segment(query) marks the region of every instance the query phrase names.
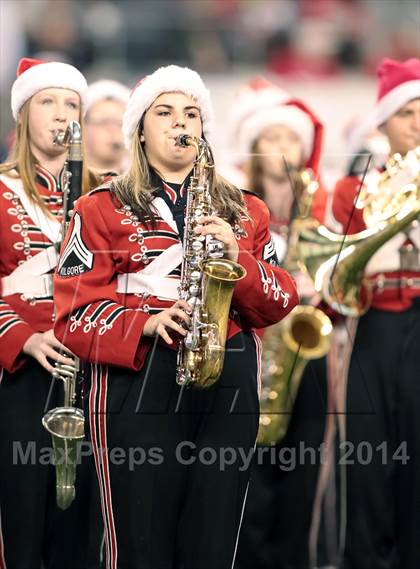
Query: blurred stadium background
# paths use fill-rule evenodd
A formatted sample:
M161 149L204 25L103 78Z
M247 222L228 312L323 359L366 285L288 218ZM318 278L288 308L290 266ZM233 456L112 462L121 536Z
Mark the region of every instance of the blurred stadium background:
M70 62L82 70L89 81L104 78L117 79L132 87L140 77L161 65L172 63L191 66L203 75L213 95L216 113L216 131L212 141L218 161L227 159L226 126L232 100L240 85L257 74L263 74L312 106L326 124L325 169L338 175L352 146L349 136L355 118L367 115L375 100L375 67L383 56L403 60L420 54L420 3L414 0L0 0L0 140L4 142L13 127L10 105L10 91L19 58L23 55Z

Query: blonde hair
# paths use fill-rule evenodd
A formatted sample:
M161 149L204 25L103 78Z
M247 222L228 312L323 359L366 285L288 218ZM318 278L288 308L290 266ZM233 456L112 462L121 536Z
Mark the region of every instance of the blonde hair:
M151 206L153 197L152 192L157 188L152 185L151 169L138 133L133 136L131 144L131 163L127 172L112 182L111 187L114 194L123 205L129 205L139 218L142 223L149 224L154 228L156 227L155 219L156 215ZM212 169L210 176L210 193L212 201L212 205L218 216L222 217L231 224L241 224L241 218L249 218L241 191L219 175Z
M16 126L16 138L12 149L6 162L0 165L0 173L8 173L13 177L21 179L26 193L42 210L48 214L52 215L48 209L38 190L36 179L36 166L39 162L31 151L30 144L29 119L29 111L30 99L25 102L20 111L19 116L19 120ZM83 165L82 194L88 193L89 189L96 186L98 182L96 175L89 171L84 159ZM82 126L82 119L80 115L79 119ZM16 174L13 170L17 170Z
M251 148L251 157L246 163L244 167L246 177L247 181L247 187L258 195L261 199L265 200L265 194L263 184L263 170L260 157L258 154L258 141L255 141Z
M266 198L263 180L263 169L259 147L259 140L257 139L253 144L251 148L251 156L244 166L244 170L247 182L247 187L254 192L265 202ZM298 167L294 167L286 162L285 158L283 158L288 176L293 176L296 170L301 170L304 166L304 162L302 157L302 162Z

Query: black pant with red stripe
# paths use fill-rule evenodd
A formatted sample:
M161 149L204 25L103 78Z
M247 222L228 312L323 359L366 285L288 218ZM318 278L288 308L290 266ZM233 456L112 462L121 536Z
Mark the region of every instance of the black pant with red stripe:
M1 517L0 536L0 569L40 569L42 563L45 569L84 569L84 539L86 535L85 516L82 510L84 503L83 467L78 468L79 482L76 499L67 511L60 511L56 505L55 472L51 462L52 453L50 434L42 427L41 419L47 409L63 405L62 387L57 383L49 396L51 375L33 359L12 375L4 371L0 387L0 513Z
M253 454L258 425L258 406L257 385L259 373L258 342L251 333L241 333L228 341L223 372L218 382L208 390L182 389L175 382L176 352L157 343L140 372L95 365L92 369L91 385L88 394L90 432L100 485L103 518L106 526L104 553L107 569L230 569L233 563L247 488L249 467Z

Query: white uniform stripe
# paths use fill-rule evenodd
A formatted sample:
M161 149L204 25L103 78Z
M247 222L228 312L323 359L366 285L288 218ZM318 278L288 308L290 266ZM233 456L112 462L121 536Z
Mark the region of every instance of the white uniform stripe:
M4 544L2 532L2 526L1 509L0 511L0 569L7 569L4 554ZM0 376L0 380L1 382L1 378Z
M98 449L98 438L96 421L97 411L97 406L96 401L98 393L98 379L97 381L98 367L96 364L92 364L91 368L92 372L91 379L92 383L89 398L89 418L93 451L96 470L97 473L101 499L101 506L105 532L106 549L107 569L110 569L108 562L110 558L110 547L107 528L108 528L107 511L105 501L104 483L101 466L102 466L101 449Z
M261 363L262 359L262 342L260 338L254 330L252 333L254 341L256 345L257 363L257 381L258 397L260 398L261 394L262 384L262 367Z
M106 496L106 503L108 512L111 556L109 563L110 569L118 569L117 564L118 553L114 518L112 505L112 501L110 481L109 468L108 453L104 450L102 454L104 479ZM100 366L101 371L100 376L100 387L99 410L98 418L100 438L100 445L102 449L108 449L106 426L106 410L107 392L108 370L106 366Z
M249 486L249 481L246 488L243 504L242 507L240 522L238 528L237 535L234 552L232 562L231 569L235 568L234 567L237 550L239 539L241 526L242 526L243 517L246 504L247 497ZM254 452L255 454L256 443L255 441L254 448Z

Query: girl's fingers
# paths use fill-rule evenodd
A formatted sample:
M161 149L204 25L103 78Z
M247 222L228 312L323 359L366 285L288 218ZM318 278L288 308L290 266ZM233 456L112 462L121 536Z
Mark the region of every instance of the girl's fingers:
M198 223L202 224L213 223L225 225L229 225L226 221L219 217L215 215L211 215L213 216L204 216L200 218L199 217Z
M189 303L187 301L183 300L178 300L173 306L172 308L179 308L187 312L187 313L191 313L191 307Z
M41 365L43 367L50 373L52 374L54 371L54 367L50 365L45 355L41 353L36 358L37 360Z
M168 322L163 325L165 326L172 329L173 330L184 336L187 334L187 331L181 326L176 322L173 320L169 320Z
M164 325L162 323L160 324L159 324L156 330L157 334L162 337L163 340L168 344L172 344L173 342L166 330Z
M50 346L46 346L44 350L44 354L53 360L66 365L74 365L74 360L70 358L66 357L55 350L51 347Z
M220 228L218 227L213 227L207 226L201 231L201 235L211 235L216 239L226 244L227 243L231 242L231 234L223 233L220 232Z
M47 337L46 338L44 334L44 339L47 341L48 345L56 349L59 351L64 353L71 357L73 356L72 352L71 352L58 340L52 335Z
M180 309L172 309L170 314L171 318L175 318L175 317L181 320L187 324L188 326L190 323L190 318L186 313L186 312Z

